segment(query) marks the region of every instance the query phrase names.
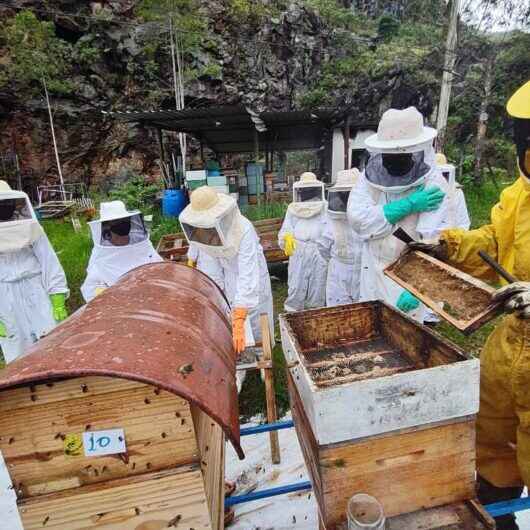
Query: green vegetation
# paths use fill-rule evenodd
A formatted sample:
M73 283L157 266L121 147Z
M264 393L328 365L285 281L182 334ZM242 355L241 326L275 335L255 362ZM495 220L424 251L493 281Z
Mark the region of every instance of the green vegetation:
M156 195L160 189L159 185L147 182L143 176L139 175L134 176L109 192L109 200L120 200L124 202L128 209L140 210L145 214L149 214L153 213L154 207L154 202Z
M51 22L38 20L33 12L25 10L18 13L6 22L0 30L0 46L4 55L3 70L0 71L0 86L12 83L33 93L42 93L42 79L45 78L50 92L63 93L70 93L74 87L68 80L68 75L71 69L71 46L55 36L55 25Z

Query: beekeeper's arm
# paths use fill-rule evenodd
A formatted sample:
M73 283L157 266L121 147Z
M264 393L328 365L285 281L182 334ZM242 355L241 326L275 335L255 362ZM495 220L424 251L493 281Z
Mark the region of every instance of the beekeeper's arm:
M100 294L108 287L105 283L99 276L95 268L90 266L90 263L87 270L87 276L84 282L81 287L81 292L84 299L87 304L89 302L93 299Z
M234 345L237 354L244 350L246 345L244 324L250 310L258 306L259 302L260 286L260 276L258 256L258 248L259 242L252 230L246 230L241 240L238 256L238 274L236 290L234 301L234 308L232 312L232 321Z
M195 268L197 265L198 260L199 256L199 250L195 244L191 243L190 243L188 248L187 257L187 265L190 267Z
M205 274L216 283L223 292L225 288L224 273L223 269L218 259L209 255L205 252L199 250L200 254L200 261L199 270Z
M363 176L352 190L349 196L347 212L349 223L362 240L383 238L390 234L393 229L393 225L387 220L383 209L383 205L377 203L369 188L369 185Z
M331 249L333 245L334 241L334 236L332 228L332 223L326 214L323 223L324 223L323 228L319 237L316 242L319 252L324 260L328 261L331 256Z
M44 288L50 298L54 318L58 323L68 317L68 313L66 307L66 300L69 295L69 290L67 284L66 276L54 250L45 234L44 234L33 243L32 248L35 255L41 266L41 277Z
M280 247L288 257L294 254L296 247L296 242L294 238L295 221L292 213L288 210L286 214L278 235L278 243Z
M456 220L457 226L465 230L469 230L471 223L464 193L461 188L457 188L455 194L454 201L455 199Z

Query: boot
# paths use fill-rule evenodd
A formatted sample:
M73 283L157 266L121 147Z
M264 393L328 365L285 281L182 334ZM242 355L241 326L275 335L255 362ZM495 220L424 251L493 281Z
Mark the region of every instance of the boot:
M478 493L477 491L478 500L484 505L503 501L512 500L520 497L523 491L524 487L509 487L499 488L487 481L479 475L478 477ZM497 530L519 530L514 513L495 517L496 526Z

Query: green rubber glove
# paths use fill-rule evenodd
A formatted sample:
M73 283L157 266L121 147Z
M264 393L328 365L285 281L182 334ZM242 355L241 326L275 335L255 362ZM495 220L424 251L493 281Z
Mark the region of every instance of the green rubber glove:
M59 293L50 295L50 299L52 307L53 314L54 320L58 323L64 320L68 317L68 312L66 308L66 295L63 293Z
M440 188L436 186L425 188L422 186L407 197L389 203L383 206L383 211L388 223L395 224L405 217L412 214L417 213L431 211L438 209L445 195L445 194Z
M4 323L0 322L0 338L4 338L7 337L7 330Z
M404 290L399 297L397 301L397 308L402 311L406 313L413 311L419 307L420 301L409 292Z

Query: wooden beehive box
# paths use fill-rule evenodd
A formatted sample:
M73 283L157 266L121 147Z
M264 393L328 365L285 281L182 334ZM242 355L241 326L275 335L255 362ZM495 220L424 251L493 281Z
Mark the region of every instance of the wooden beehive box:
M475 415L478 411L479 361L468 358L454 346L382 302L370 302L280 315L283 348L289 364L288 384L293 417L306 464L310 473L321 516L326 529L333 530L345 520L347 500L355 493L366 492L382 501L387 515L392 516L473 498L475 478Z
M235 365L228 303L214 282L198 271L168 261L137 268L64 322L0 373L0 506L12 497L12 491L5 492L5 467L17 497L18 509L25 530L76 530L97 528L102 530L223 529L224 471L224 438L228 436L241 458Z
M385 269L384 273L393 280L414 295L435 312L462 332L468 334L476 330L499 314L501 307L501 303L493 303L491 297L495 289L487 284L443 262L424 253L413 251L405 253L393 263Z
M85 377L9 389L0 393L0 447L18 498L19 511L25 530L47 529L74 530L97 527L106 530L178 527L200 529L223 529L224 473L224 435L222 429L202 411L184 399L151 385L109 377ZM102 456L86 456L91 448L78 446L82 433L97 432L123 428L127 452Z

